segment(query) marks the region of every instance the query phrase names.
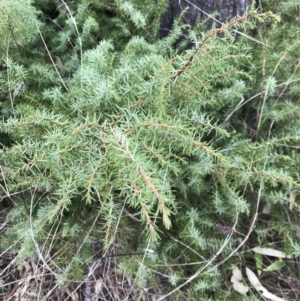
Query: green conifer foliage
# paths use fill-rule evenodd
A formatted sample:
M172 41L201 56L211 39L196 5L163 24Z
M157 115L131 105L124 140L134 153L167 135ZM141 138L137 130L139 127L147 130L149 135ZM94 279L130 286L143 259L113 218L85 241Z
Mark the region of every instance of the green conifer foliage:
M62 285L73 280L82 280L93 260L93 246L100 241L104 254L114 253L113 266L132 279L134 285L141 288L141 296L147 287L161 295L172 292L172 300L209 300L213 291L217 300L259 300L254 291L246 297L235 291L227 281L235 264L255 268L252 248L271 245L275 249L299 255L299 247L294 237L295 218L298 212L297 197L299 189L298 154L299 135L298 84L299 78L298 57L299 31L295 30L298 7L285 0L278 8L275 1L268 1L265 11L283 12L282 21L293 15L296 21L278 26L278 15L250 10L247 15L238 17L218 29L212 29L201 36L192 31L190 37L195 39L195 48L180 52L173 47L181 32L180 23L176 23L172 34L161 41L158 36L159 19L166 7L165 1L79 1L68 3L23 0L18 2L0 1L5 10L0 12L1 86L1 135L10 141L1 143L1 194L14 205L6 219L11 225L1 240L0 247L18 252L19 263L31 256L36 256L55 271L56 282ZM235 29L242 30L237 40ZM258 33L249 33L246 29L255 29ZM266 205L272 209L267 213Z

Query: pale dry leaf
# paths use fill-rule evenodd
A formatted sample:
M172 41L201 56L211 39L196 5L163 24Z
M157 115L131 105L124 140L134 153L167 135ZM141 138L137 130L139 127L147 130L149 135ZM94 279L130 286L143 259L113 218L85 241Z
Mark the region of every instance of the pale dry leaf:
M31 265L27 262L25 260L23 261L23 265L25 268L25 273L28 274L32 269Z
M241 281L243 278L242 274L239 268L235 266L232 273L231 281L231 283L233 279L236 279L237 281Z
M258 253L263 255L275 257L280 258L291 258L291 255L287 255L283 252L278 250L271 249L271 248L260 247L256 247L252 249L255 253Z
M242 283L235 280L233 283L233 289L239 293L243 295L246 295L249 290L249 288Z
M38 269L36 264L33 260L29 261L31 262L31 266L34 273L36 273Z
M245 295L249 290L249 288L242 283L240 282L243 278L242 274L239 268L235 267L234 267L231 279L231 281L233 285L233 289L237 291L239 293L243 295Z
M275 295L271 293L264 288L264 292L263 292L262 296L272 301L286 301L286 300Z
M19 296L19 299L22 299L25 295L28 289L28 286L29 284L26 280L23 285L21 286L23 287L18 288L15 294L13 295L16 296L18 298Z
M296 196L295 192L291 192L289 198L289 205L290 203L289 207L290 211L292 211L294 203L295 203Z
M259 287L262 287L259 280L256 275L255 275L253 271L246 267L246 273L248 278L250 282L257 290L261 288Z
M13 101L19 93L23 87L24 86L24 82L22 82L24 81L20 82L18 86L15 90L13 94Z
M246 273L248 278L250 282L257 291L261 296L268 299L272 301L287 301L271 293L264 287L263 287L258 278L254 273L253 271L246 267Z
M153 296L149 296L151 297L151 301L154 301L161 300L162 297L163 299L163 295L155 294L151 295Z
M95 283L94 290L95 288L95 294L98 295L101 293L103 284L103 280L102 279L98 279Z
M1 223L0 224L0 231L5 228L5 226L8 224L5 222Z
M295 230L295 234L297 238L300 238L300 224L294 224L292 225Z
M267 203L263 208L262 213L265 214L270 214L271 213L271 209L272 207L270 203Z
M146 249L148 248L142 250L144 251L152 254L153 252L154 254L154 250L150 249Z
M58 66L62 66L62 61L60 57L55 55L53 57L55 65Z

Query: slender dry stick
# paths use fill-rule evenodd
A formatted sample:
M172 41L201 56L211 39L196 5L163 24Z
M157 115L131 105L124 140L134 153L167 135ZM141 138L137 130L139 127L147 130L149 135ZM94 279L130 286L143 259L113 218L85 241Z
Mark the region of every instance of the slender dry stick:
M68 90L68 89L64 82L64 81L61 76L54 61L53 60L53 59L48 48L46 43L40 30L38 30L39 33L46 50L51 61L60 79L62 83L62 84L66 90L67 92Z
M232 232L231 234L227 236L222 246L218 251L206 264L193 274L190 278L173 290L167 294L157 300L157 301L161 301L163 300L177 291L183 287L188 284L200 275L221 253L226 246L230 239L233 234ZM232 251L229 255L217 264L211 268L206 271L206 273L214 270L218 267L224 263L234 255L244 244L246 242L253 231L257 218L258 214L258 210L260 202L262 186L262 183L261 185L258 194L258 196L255 213L254 212L249 230L247 234L243 240L239 245L239 246ZM236 220L234 224L233 229L235 229L237 222L238 218L238 214Z
M258 210L260 202L261 197L262 185L261 183L258 193L258 195L255 212L252 218L250 227L247 234L243 240L229 255L216 265L207 271L208 273L214 270L218 267L224 263L234 255L245 243L246 242L253 231L255 227L256 222L258 215Z
M256 116L257 122L257 124L255 136L255 140L259 139L258 138L261 124L262 115L264 107L268 93L268 92L269 91L264 91L264 87L263 85L265 81L266 75L266 68L265 70L266 65L266 61L267 51L266 47L264 47L262 53L263 56L262 61L262 75L261 92L260 97L261 95L261 99L258 105ZM267 86L267 88L266 90L269 88Z
M188 0L185 1L195 8L205 15L209 18L213 20L221 25L223 25L223 23L201 9L197 6ZM242 32L237 30L238 29L234 29L234 31L235 33L243 36L247 38L248 39L260 44L264 44L264 43L260 41L255 39L252 37L247 35Z
M252 100L258 97L263 93L261 92L259 92L248 99L244 101L244 99L242 99L229 115L227 117L223 123L223 124L227 122L232 116L233 114L239 110L239 109ZM285 90L287 85L292 83L299 82L300 80L300 79L296 79L287 82L276 85L275 87L278 88L282 86L285 86L284 90ZM297 67L298 69L298 65L299 65L298 63ZM280 99L280 96L279 97Z
M158 299L157 301L161 301L163 300L191 282L201 274L204 270L206 268L220 255L229 242L233 233L231 233L231 234L227 236L223 244L216 254L214 254L208 262L197 271L189 278L183 283L170 292ZM236 224L237 222L237 218L235 223Z
M284 84L284 88L283 89L280 93L276 100L272 106L272 108L274 107L276 103L280 100L283 94L289 85L292 77L294 76L300 65L300 60L299 60L293 72L289 78ZM272 74L273 77L279 65L285 56L286 55L286 51L285 54L281 57L279 61L276 65ZM276 122L273 120L270 125L269 130L268 137L272 136L271 135L271 132L273 125Z
M0 184L0 186L3 190L8 198L9 196L10 198L10 195L6 180L5 173L5 172L2 165L0 165L1 173L5 188Z
M76 22L75 18L72 16L73 14L70 9L68 5L66 4L64 0L61 0L65 6L68 12L73 23L78 37L80 49L80 89L81 87L80 91L82 91L82 80L83 74L82 76L83 62L83 55L82 42Z
M11 94L13 93L11 93L10 80L10 68L7 68L7 79L9 91L11 104L12 112L14 112L14 98ZM6 56L7 63L6 63L8 67L9 63L8 65L9 55L9 44L10 32L9 30L9 35L7 39Z
M187 61L176 73L173 77L172 79L175 80L190 66L199 51L201 51L207 42L207 41L221 33L229 29L235 25L250 19L254 19L266 17L270 14L266 13L259 13L261 14L245 15L242 17L233 20L228 23L225 24L220 28L214 30L203 39L201 43L197 46L192 54Z

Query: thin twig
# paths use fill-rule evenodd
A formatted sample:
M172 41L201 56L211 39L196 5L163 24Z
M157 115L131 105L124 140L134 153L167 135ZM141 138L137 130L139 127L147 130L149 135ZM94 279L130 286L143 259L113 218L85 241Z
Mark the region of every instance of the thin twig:
M201 43L197 46L192 54L189 58L187 62L179 69L173 77L172 79L174 80L182 74L189 66L190 65L197 54L204 46L207 42L207 41L232 27L236 24L243 22L250 19L262 18L267 16L269 14L265 13L258 13L260 14L246 15L237 19L235 19L230 22L225 24L220 28L214 30L203 39Z

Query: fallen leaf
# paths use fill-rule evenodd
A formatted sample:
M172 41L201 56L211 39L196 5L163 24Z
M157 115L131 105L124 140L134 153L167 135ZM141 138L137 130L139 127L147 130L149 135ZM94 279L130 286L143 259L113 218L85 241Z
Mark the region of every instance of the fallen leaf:
M263 269L263 271L275 271L280 269L285 266L285 262L278 260L274 262L266 268Z
M252 249L255 253L258 253L263 255L275 257L280 258L291 258L291 255L287 255L283 252L278 250L276 250L269 248L260 247L256 247Z
M103 281L102 279L98 279L95 283L95 288L94 286L95 292L96 295L100 295L101 291L102 291Z
M246 273L248 278L250 282L261 296L268 299L272 301L287 301L269 292L266 288L262 286L259 280L252 270L246 267Z
M258 253L256 253L255 256L255 260L257 272L260 277L262 271L263 261L262 254Z
M289 201L290 205L289 208L291 212L292 210L293 206L295 202L296 196L297 195L293 192L291 192L289 197Z
M263 208L262 213L265 214L270 214L271 213L271 209L272 207L270 203L267 203Z
M236 267L234 267L232 274L231 281L233 285L233 289L240 293L240 294L245 295L249 290L249 288L242 283L240 282L243 278L241 271Z

